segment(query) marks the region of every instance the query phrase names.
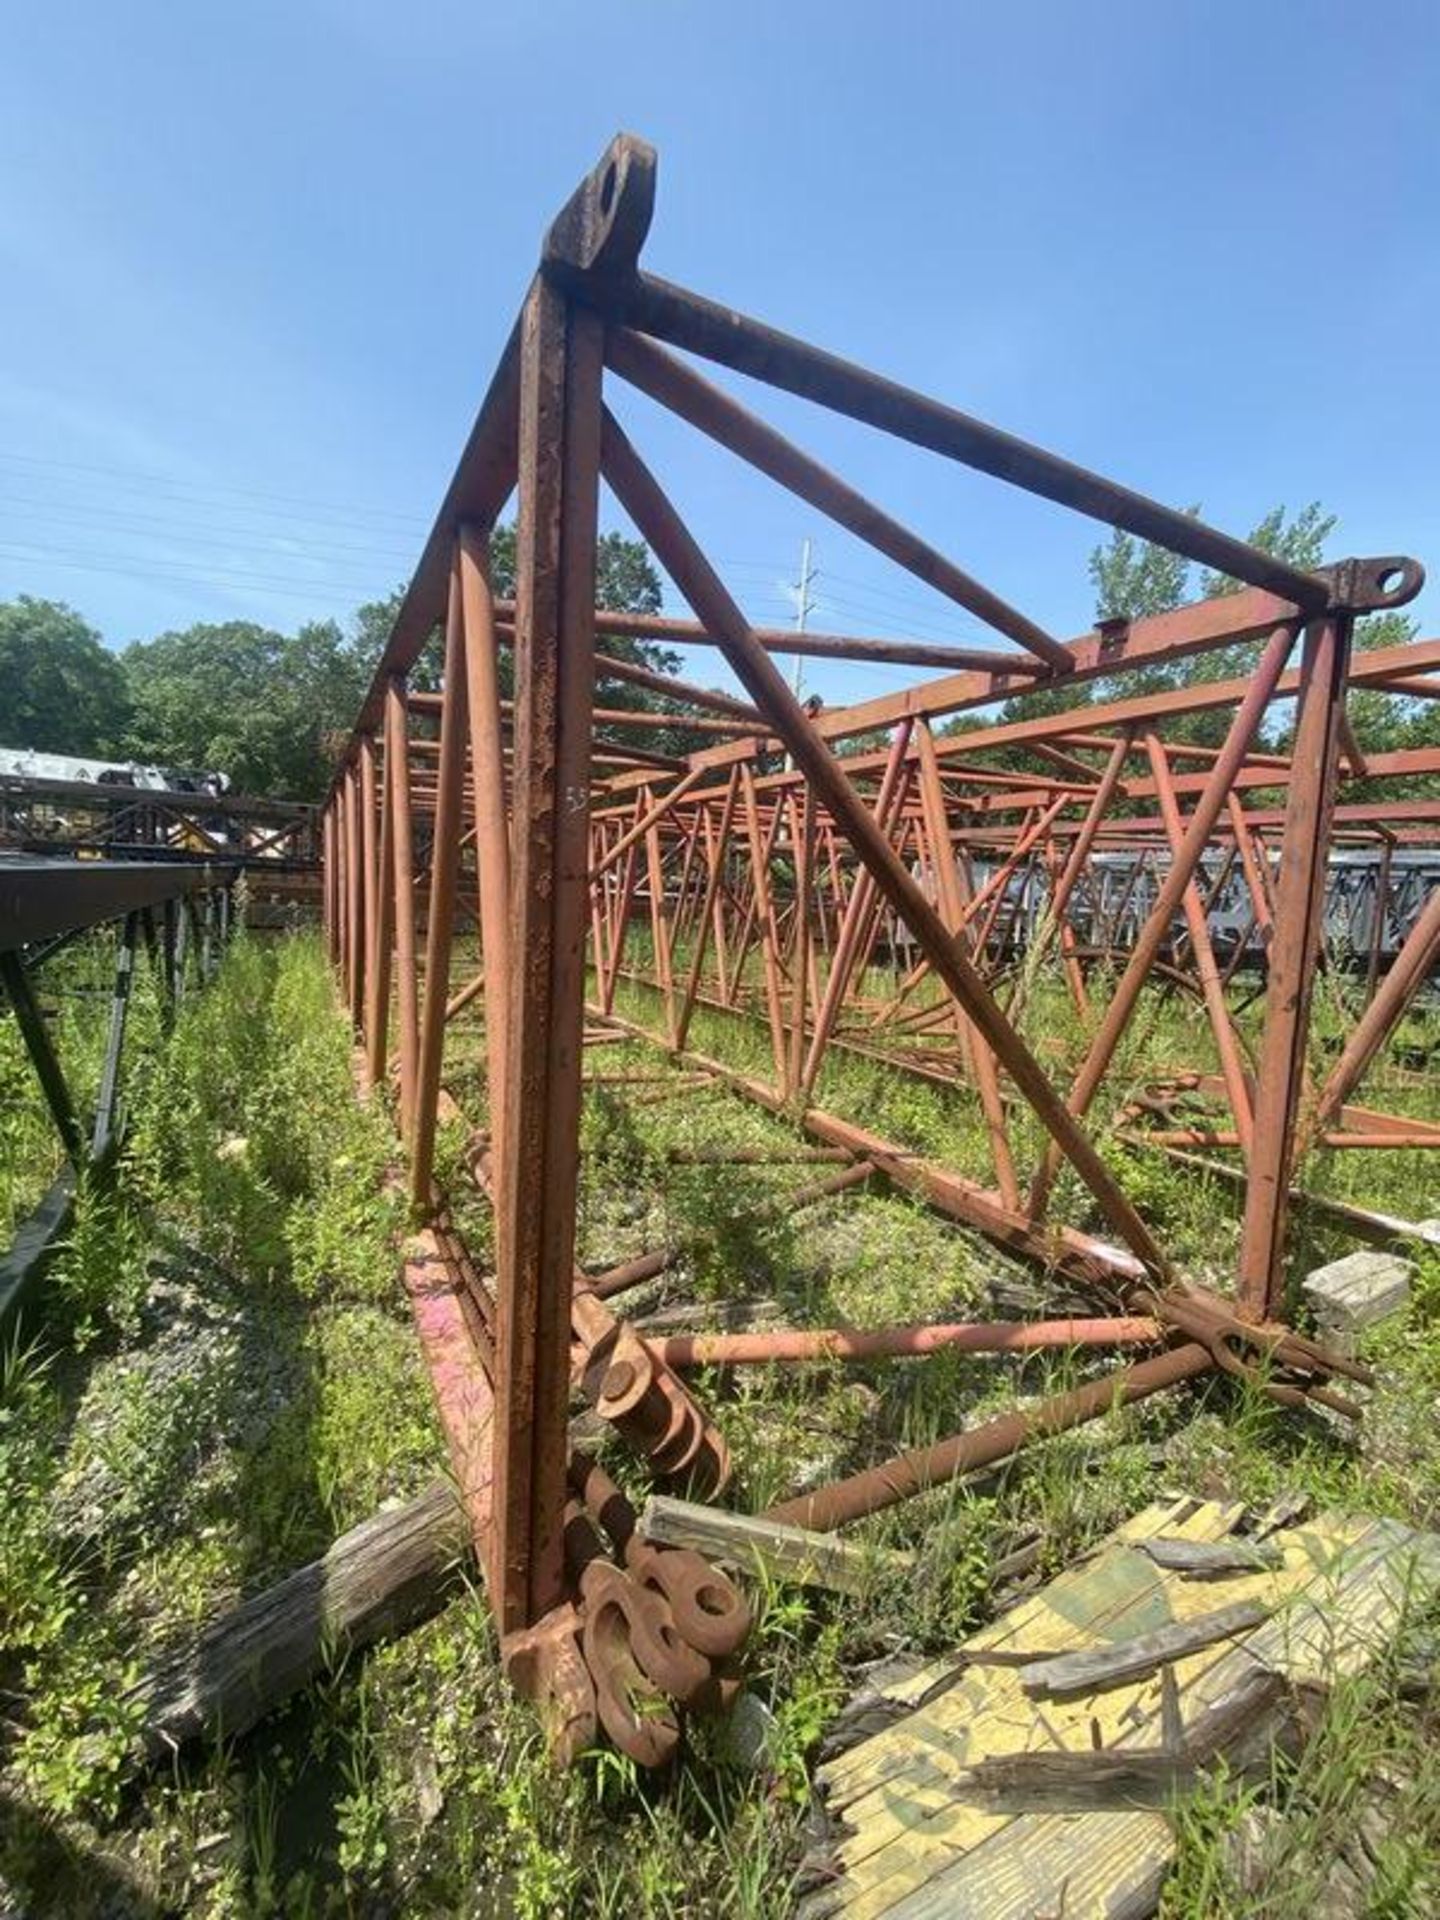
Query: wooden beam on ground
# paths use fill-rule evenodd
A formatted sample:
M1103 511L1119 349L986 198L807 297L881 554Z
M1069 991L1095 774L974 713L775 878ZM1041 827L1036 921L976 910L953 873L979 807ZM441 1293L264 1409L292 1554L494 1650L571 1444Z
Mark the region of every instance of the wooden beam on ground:
M455 1591L469 1556L469 1526L452 1486L438 1479L408 1503L377 1513L343 1535L320 1557L216 1619L192 1642L155 1665L135 1689L144 1709L140 1740L146 1757L154 1760L197 1738L235 1738L348 1654L379 1639L404 1632L435 1613Z
M908 1573L913 1566L913 1555L866 1547L825 1534L701 1504L658 1495L649 1498L636 1526L640 1539L655 1544L690 1548L711 1560L750 1575L763 1571L767 1576L848 1593L867 1592L878 1575L888 1572Z

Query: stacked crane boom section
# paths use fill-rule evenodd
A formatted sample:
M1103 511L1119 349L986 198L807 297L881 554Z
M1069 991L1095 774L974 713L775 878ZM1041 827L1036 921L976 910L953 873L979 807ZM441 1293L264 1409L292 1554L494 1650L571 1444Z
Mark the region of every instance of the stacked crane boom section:
M542 1703L564 1753L605 1732L646 1765L675 1751L680 1710L724 1704L748 1618L738 1591L696 1556L639 1546L623 1496L568 1438L576 1391L665 1479L714 1495L730 1476L721 1424L679 1375L691 1363L1067 1345L1150 1349L1072 1392L781 1504L775 1518L830 1528L1131 1400L1219 1370L1250 1376L1281 1403L1356 1410L1336 1384L1364 1373L1286 1324L1287 1212L1308 1145L1437 1146L1440 1126L1358 1107L1355 1097L1440 956L1434 752L1361 753L1344 714L1351 688L1418 700L1440 690L1440 641L1355 650L1356 618L1409 602L1424 580L1417 561L1390 555L1308 573L945 406L642 272L656 176L652 150L621 135L559 216L402 607L323 815L327 935L370 1085L394 1089L418 1234L407 1274L511 1675ZM791 1331L727 1347L642 1340L608 1302L673 1259L668 1247L589 1277L574 1261L585 1052L620 1037L653 1040L685 1087L723 1086L794 1124L797 1153L828 1163L791 1201L806 1206L876 1178L1094 1290L1099 1318L1016 1326ZM1061 640L702 376L678 348L1168 548L1233 579L1231 594ZM750 624L625 424L631 387L838 524L991 632L975 647L767 631ZM1235 1152L1246 1185L1240 1261L1228 1296L1191 1283L1113 1170L1116 1113L1130 1135ZM988 1165L963 1169L926 1158L821 1104L829 1061L847 1053L938 1084L974 1107ZM596 611L596 540L603 482L689 606L685 620ZM1213 1057L1110 1088L1146 995L1187 992L1203 1010ZM910 663L935 677L846 707L800 704L773 655L803 650L812 657ZM438 1125L461 1120L465 1180L493 1207L493 1262L472 1256L436 1172ZM609 651L628 638L717 648L740 693L674 680ZM1344 974L1360 1014L1322 1080L1310 1056L1310 1004L1323 966ZM1201 658L1244 647L1244 672L1128 692L1126 674ZM763 1073L693 1043L700 1012L766 1040ZM515 597L492 593L489 537L517 495ZM1036 1027L1036 1002L1060 993L1075 1045L1064 1073ZM434 630L444 637L439 693L409 683ZM484 1110L460 1115L452 1094L458 1077L485 1086ZM657 751L660 731L693 720L694 752ZM665 694L664 714L636 710L636 691ZM1383 780L1384 801L1346 795ZM1243 1027L1238 996L1264 1007ZM1207 746L1184 735L1204 715Z

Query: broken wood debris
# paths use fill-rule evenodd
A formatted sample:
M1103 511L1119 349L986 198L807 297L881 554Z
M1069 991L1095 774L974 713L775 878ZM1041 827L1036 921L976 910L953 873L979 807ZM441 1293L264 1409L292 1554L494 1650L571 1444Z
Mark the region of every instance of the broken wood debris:
M1158 1565L1193 1578L1214 1578L1230 1574L1278 1568L1283 1565L1283 1552L1278 1546L1256 1540L1235 1539L1217 1542L1200 1542L1177 1537L1159 1536L1139 1543L1143 1551Z
M1041 1648L1126 1649L1167 1625L1187 1625L1213 1614L1205 1584L1157 1563L1143 1548L1156 1537L1222 1543L1273 1524L1276 1508L1256 1519L1243 1505L1173 1496L1138 1513L1094 1553L1056 1576L942 1660L871 1687L858 1742L824 1755L819 1776L829 1828L809 1861L801 1920L835 1914L1009 1920L1063 1913L1066 1920L1141 1920L1156 1910L1176 1841L1168 1806L1220 1758L1231 1773L1267 1776L1275 1750L1300 1750L1331 1685L1378 1660L1440 1592L1440 1540L1388 1521L1329 1515L1279 1534L1283 1566L1234 1574L1234 1596L1263 1610L1261 1624L1227 1641L1212 1640L1137 1677L1039 1701L1026 1693L1021 1678Z
M1271 1608L1260 1602L1243 1602L1109 1646L1054 1657L1024 1665L1019 1676L1026 1693L1040 1696L1092 1692L1143 1676L1172 1661L1260 1625L1268 1616Z

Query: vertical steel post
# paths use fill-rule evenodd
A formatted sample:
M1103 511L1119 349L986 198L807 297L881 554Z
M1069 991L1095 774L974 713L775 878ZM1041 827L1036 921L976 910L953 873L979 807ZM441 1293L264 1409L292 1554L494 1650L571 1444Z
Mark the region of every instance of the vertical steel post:
M935 873L937 907L949 931L957 937L964 919L964 903L950 835L944 793L932 732L927 721L920 722L916 732L923 819L930 845L930 854ZM958 1033L973 1071L985 1123L998 1190L1007 1206L1017 1208L1021 1197L1008 1138L994 1052L974 1028L958 999L954 1009Z
M431 860L425 968L410 1163L410 1200L417 1218L430 1213L434 1147L443 1059L451 955L462 836L468 719L458 548L452 556L445 638L444 689Z
M818 1011L801 1078L801 1090L806 1100L811 1096L860 952L864 928L878 889L869 868L860 864L849 894L835 947L824 996ZM875 804L875 820L882 833L891 832L907 786L906 758L913 726L908 719L900 723L892 741Z
M756 790L750 764L742 763L741 775L755 904L755 923L759 929L768 1021L777 1090L784 1090L787 1058L781 990L778 937L770 881L770 853L778 834L780 811L778 800L769 835L762 837Z
M127 1024L136 951L139 937L139 913L132 911L125 918L118 942L110 1024L90 1148L91 1162L99 1163L107 1156L112 1143L118 1106L119 1069Z
M1210 939L1206 907L1193 877L1183 890L1182 905L1193 951L1194 962L1211 1028L1236 1130L1247 1161L1252 1144L1253 1126L1249 1087ZM1172 859L1178 861L1184 846L1184 831L1164 744L1152 729L1145 734L1145 745Z
M1261 1049L1238 1282L1239 1311L1254 1320L1275 1317L1283 1304L1285 1229L1315 972L1321 944L1329 841L1350 650L1352 616L1332 612L1307 628L1283 835L1274 934L1270 948L1265 1025Z
M571 307L543 278L532 286L522 317L515 658L513 908L504 1164L499 1169L498 1351L495 1438L495 1535L491 1592L503 1635L535 1622L564 1599L564 1515L585 977L595 588L603 323L592 311Z
M502 1160L510 980L510 838L506 799L498 651L490 578L488 538L479 529L466 526L460 532L460 562L470 733L475 836L483 959L487 983L484 1002L488 1102L491 1145L497 1166Z
M1376 991L1389 909L1389 892L1395 843L1395 835L1383 830L1382 852L1372 911L1365 984L1365 999L1369 1003Z
M1289 624L1278 627L1270 636L1186 828L1184 840L1132 950L1125 969L1065 1102L1068 1112L1077 1119L1085 1116L1120 1044L1185 890L1197 867L1293 647L1295 629ZM1059 1149L1051 1142L1046 1149L1031 1184L1027 1208L1034 1220L1042 1218L1060 1162Z
M1346 1044L1316 1102L1308 1132L1325 1126L1340 1110L1403 1015L1440 955L1440 886L1434 887L1390 968Z
M798 1090L804 1061L807 1013L807 994L812 962L811 933L811 898L815 852L815 804L813 792L807 785L802 796L790 795L790 832L795 851L796 901L794 934L791 945L791 997L789 1042L785 1080L786 1096L793 1097Z
M347 999L352 1027L358 1029L363 1009L363 859L360 808L360 785L358 769L352 762L345 772L345 854L346 896L344 914Z
M394 853L394 809L388 747L384 753L379 786L379 836L375 859L370 948L367 961L366 1070L369 1085L374 1089L385 1085L392 978L392 960L395 934Z
M399 1046L401 1133L407 1141L412 1134L419 1049L413 825L407 706L403 679L392 677L386 684L384 713L385 735L385 774L388 802L393 818L393 907L396 954L396 991Z
M707 875L705 893L695 931L695 941L683 996L674 1031L674 1043L677 1050L685 1048L701 979L707 940L713 928L717 947L717 966L721 973L723 992L723 910L719 895L730 831L739 785L739 766L732 768L726 788L717 831L708 808L701 817L706 841Z
M652 819L644 832L652 941L652 965L655 981L664 1003L666 1032L671 1045L675 1044L676 1012L670 926L666 918L664 868L658 820ZM654 796L651 787L641 788L641 799L647 815L653 811Z
M360 740L359 759L360 853L362 868L362 925L359 1023L364 1044L363 1058L368 1065L373 1053L373 1017L377 966L376 938L378 921L377 781L374 738L368 731Z
M33 994L31 983L18 951L0 952L0 982L8 992L20 1031L53 1120L72 1166L79 1172L85 1161L85 1143L68 1085L46 1023Z

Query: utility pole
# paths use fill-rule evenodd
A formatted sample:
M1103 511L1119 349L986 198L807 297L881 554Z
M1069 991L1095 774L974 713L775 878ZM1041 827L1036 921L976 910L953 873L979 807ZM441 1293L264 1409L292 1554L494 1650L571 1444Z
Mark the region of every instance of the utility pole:
M818 572L812 565L812 542L807 535L802 543L800 575L792 590L795 596L796 606L795 629L802 634L806 631L808 614L814 610L815 604L810 594L810 588ZM801 656L796 654L793 678L793 690L798 700L801 690L803 660Z

